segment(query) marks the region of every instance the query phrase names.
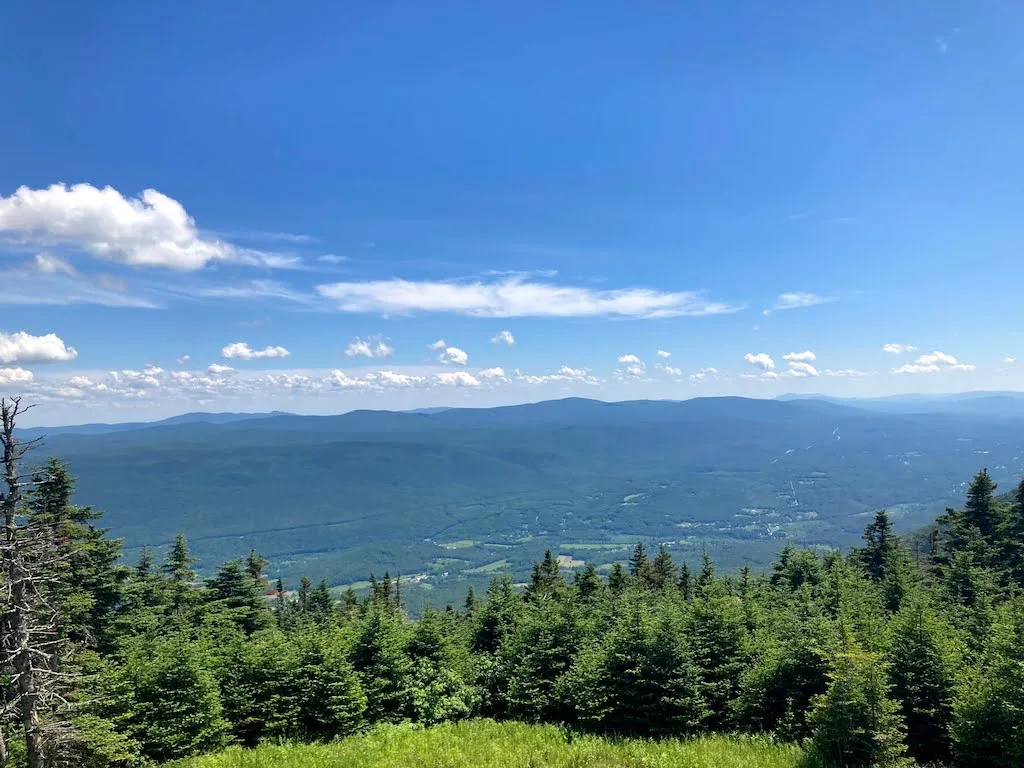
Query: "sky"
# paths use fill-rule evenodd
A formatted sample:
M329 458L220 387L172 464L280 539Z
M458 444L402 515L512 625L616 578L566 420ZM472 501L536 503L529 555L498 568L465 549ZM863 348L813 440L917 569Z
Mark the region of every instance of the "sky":
M335 413L361 408L494 405L569 396L622 399L810 393L850 396L1024 389L1024 314L1020 307L1024 221L1023 3L1007 0L625 2L278 2L41 4L9 2L0 36L0 305L0 393L38 403L30 419L43 424L152 419L193 410Z

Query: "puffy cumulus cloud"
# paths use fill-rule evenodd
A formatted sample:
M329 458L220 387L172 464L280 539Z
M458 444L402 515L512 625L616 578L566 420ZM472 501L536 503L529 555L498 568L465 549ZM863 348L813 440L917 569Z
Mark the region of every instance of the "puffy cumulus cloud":
M0 386L5 386L13 384L23 384L33 381L34 377L33 373L28 370L20 368L0 368Z
M480 382L477 378L465 371L457 371L455 372L444 372L436 374L434 378L441 384L447 386L477 387L480 386Z
M833 298L825 297L809 292L785 292L778 295L775 302L770 309L765 309L764 314L770 314L771 311L781 311L814 306L826 303L833 301Z
M745 361L760 368L764 371L773 371L776 366L775 361L766 353L747 353L743 356Z
M507 381L507 377L503 368L499 367L494 367L481 370L477 373L477 377L484 380Z
M345 354L350 357L385 358L394 355L394 348L388 344L382 337L376 336L365 339L356 337L349 343L345 350Z
M621 365L643 365L642 361L637 355L631 354L626 354L619 357L616 361Z
M976 367L972 364L961 363L952 355L939 351L935 351L919 356L914 362L905 364L891 370L893 374L908 374L939 373L945 371L974 371Z
M530 281L520 277L510 277L503 280L490 282L421 282L398 279L360 282L339 282L319 285L315 288L321 295L334 301L340 311L381 313L387 315L427 312L450 313L475 317L578 317L617 316L641 318L714 315L738 311L741 307L709 301L700 292L664 292L643 288L612 290Z
M176 359L176 363L179 365L185 365L190 362L192 356L185 354Z
M518 382L534 385L541 385L555 383L580 383L594 385L599 384L600 380L592 375L588 368L574 368L562 365L555 374L539 375L524 374L517 369L514 373L513 379Z
M1006 356L1001 359L1004 364L1012 365L1016 363L1017 358L1013 356Z
M741 379L755 380L768 381L772 381L780 379L780 374L775 371L763 371L762 373L756 374L740 374Z
M682 375L682 371L680 368L667 365L659 363L655 363L655 368L662 371L668 375L677 377Z
M717 378L719 371L712 367L705 367L695 373L690 375L690 381L694 383L698 383Z
M515 345L515 340L511 332L507 329L501 331L493 337L491 338L491 342L497 344L503 344L509 346Z
M252 349L247 342L235 342L224 346L221 350L221 356L226 359L254 360L257 359L271 359L288 357L290 354L289 350L281 346L268 346L260 350Z
M794 361L789 363L788 369L784 375L799 378L816 377L820 375L818 370L814 366L809 363L800 361Z
M468 354L462 350L456 347L446 347L438 357L439 362L444 364L465 365L468 361Z
M783 356L783 359L790 362L812 362L816 360L815 352L808 350L801 352L794 352L788 353Z
M111 187L100 188L84 183L70 186L54 184L44 189L19 188L9 197L0 196L0 231L24 243L45 246L61 245L79 249L98 258L140 267L159 267L180 270L197 270L212 262L224 261L272 267L293 266L295 258L241 248L216 238L205 237L200 234L193 220L179 202L153 189L147 189L137 198L126 197Z
M913 345L898 343L885 343L882 348L884 352L891 354L897 355L914 352L917 348Z
M671 357L671 352L659 349L656 353L658 357L667 358Z
M617 358L618 367L615 372L615 378L622 380L633 380L644 379L646 372L646 365L636 354L624 354Z
M78 358L78 351L73 347L67 346L61 338L52 333L40 336L35 336L23 331L12 333L0 332L0 363L7 364L30 363L53 363L70 361Z
M221 375L235 372L233 367L226 365L215 363L208 366L207 373L213 375Z
M448 346L446 341L443 339L439 339L434 342L427 345L427 349L435 351L441 350Z

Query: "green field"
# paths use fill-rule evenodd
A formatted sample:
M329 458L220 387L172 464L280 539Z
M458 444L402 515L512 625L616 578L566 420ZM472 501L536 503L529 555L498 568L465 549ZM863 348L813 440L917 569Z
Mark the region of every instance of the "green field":
M292 746L265 745L250 751L237 749L173 764L175 768L603 768L802 768L810 765L801 748L760 738L708 737L682 741L609 740L591 736L571 735L556 726L537 726L481 720L467 723L450 724L424 730L408 726L381 727L366 735L351 737L332 744Z

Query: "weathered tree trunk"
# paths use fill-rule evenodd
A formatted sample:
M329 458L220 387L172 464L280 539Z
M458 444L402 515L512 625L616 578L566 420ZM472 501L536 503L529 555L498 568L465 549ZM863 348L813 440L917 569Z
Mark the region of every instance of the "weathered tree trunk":
M4 530L2 552L3 571L7 581L8 603L5 610L3 644L6 658L12 668L17 694L17 704L25 737L28 768L44 768L44 752L39 713L39 681L34 656L39 655L41 663L45 663L45 653L34 647L30 629L32 609L29 592L31 575L27 571L19 530L18 509L22 499L18 461L24 453L14 437L15 419L22 410L19 398L11 401L0 400L0 438L3 444L3 464L5 492L2 506Z

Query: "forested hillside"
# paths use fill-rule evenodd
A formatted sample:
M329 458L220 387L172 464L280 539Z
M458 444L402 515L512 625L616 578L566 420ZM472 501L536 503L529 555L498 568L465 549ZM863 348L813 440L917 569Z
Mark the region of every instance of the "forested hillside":
M371 569L416 578L415 590L450 597L465 590L464 579L483 586L491 574L508 570L518 582L547 548L571 562L591 561L604 573L638 541L669 543L677 557L695 559L705 546L724 566L766 565L786 541L827 546L853 544L873 511L886 506L902 530L925 524L948 504L962 504L966 476L985 463L1000 482L1010 482L1024 470L1024 421L952 413L886 414L812 399L790 402L708 397L681 402L651 401L612 403L574 399L492 409L450 409L429 414L364 411L329 417L194 415L179 423L135 427L105 434L54 434L45 440L45 453L63 458L74 468L80 498L104 510L106 521L134 559L145 544L166 555L178 531L188 534L201 573L209 575L218 563L256 548L271 560L271 574L293 588L302 574L340 586L362 581Z
M720 570L710 556L678 563L666 547L650 551L638 543L625 564L615 564L605 579L589 564L567 575L552 552L534 564L528 583L521 590L506 576L494 580L484 595L470 591L458 605L438 606L412 621L404 609L402 584L385 575L374 579L365 599L350 589L336 602L326 584L304 581L294 595L266 582L267 559L257 553L223 563L209 579L197 580L187 540L179 536L167 557L156 560L145 550L133 566L118 564L120 544L98 527L97 512L70 504L72 481L64 466L53 460L22 492L16 469L17 445L5 435L7 542L4 560L9 585L32 583L9 603L4 646L10 666L3 745L11 763L22 764L24 743L38 757L86 767L172 761L238 744L247 747L273 741L326 742L381 724L410 722L427 726L482 717L562 725L574 733L663 738L735 733L764 734L805 746L809 758L837 766L924 764L1009 768L1024 762L1024 598L1024 482L1003 502L987 470L972 479L962 507L946 511L911 549L901 543L885 510L872 515L860 546L845 553L785 546L768 569Z

